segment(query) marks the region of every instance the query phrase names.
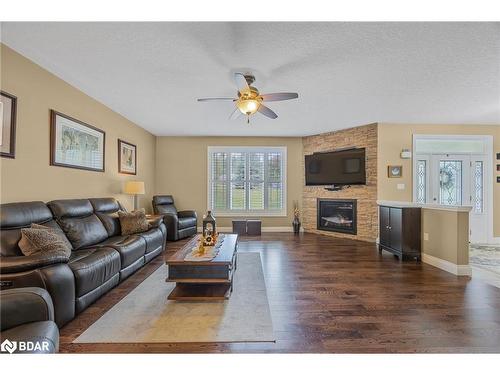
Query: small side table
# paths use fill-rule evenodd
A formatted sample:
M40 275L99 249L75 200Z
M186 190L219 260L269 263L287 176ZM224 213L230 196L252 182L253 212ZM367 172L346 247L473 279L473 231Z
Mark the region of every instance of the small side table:
M261 235L261 220L257 220L253 219L254 220L247 220L246 224L247 228L247 235Z
M238 219L236 220L232 220L232 232L239 235L246 235L247 233L247 220L242 219Z

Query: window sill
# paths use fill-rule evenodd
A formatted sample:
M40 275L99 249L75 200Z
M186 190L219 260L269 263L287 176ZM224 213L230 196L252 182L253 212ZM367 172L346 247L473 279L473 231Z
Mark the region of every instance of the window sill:
M212 211L213 213L215 217L287 217L287 213L282 211L276 212L222 212Z

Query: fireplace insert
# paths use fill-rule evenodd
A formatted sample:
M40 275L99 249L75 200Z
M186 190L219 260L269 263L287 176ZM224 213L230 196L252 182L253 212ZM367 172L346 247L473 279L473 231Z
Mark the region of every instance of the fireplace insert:
M317 229L321 230L351 234L356 235L357 233L357 215L356 210L357 204L357 200L349 199L317 199Z

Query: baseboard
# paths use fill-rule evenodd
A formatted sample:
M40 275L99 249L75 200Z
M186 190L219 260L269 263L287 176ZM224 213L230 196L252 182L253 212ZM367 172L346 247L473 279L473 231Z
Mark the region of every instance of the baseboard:
M490 243L493 244L500 244L500 237L494 237L492 238Z
M289 233L293 232L293 227L289 226L278 227L264 226L261 228L262 232L276 232ZM232 231L232 227L217 227L217 231L222 233L226 232L227 233L231 233ZM198 227L197 229L198 233L201 233L202 229L202 227ZM301 226L300 232L304 232L303 228Z
M422 256L422 261L433 266L458 276L472 276L472 271L470 265L457 265L453 263L433 256L423 253Z

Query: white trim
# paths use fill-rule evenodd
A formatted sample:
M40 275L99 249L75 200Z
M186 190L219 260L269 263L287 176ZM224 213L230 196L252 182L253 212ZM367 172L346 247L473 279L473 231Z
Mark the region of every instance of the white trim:
M288 233L293 232L293 228L294 227L290 226L272 227L262 226L261 231L264 233L269 232L273 232ZM217 227L217 231L221 233L231 233L232 231L232 227ZM197 227L197 232L200 233L202 232L202 227ZM304 227L300 227L300 232L304 232Z
M224 212L217 211L213 211L217 217L286 217L287 215L286 210L284 213L282 210L276 211L243 211L239 212L235 210L236 211L222 211Z
M499 239L494 237L494 222L493 218L494 204L493 198L494 176L493 170L494 166L493 137L492 135L464 135L442 134L412 134L412 152L414 156L412 162L412 173L416 167L416 138L425 139L482 139L486 147L484 154L486 163L485 170L486 171L484 184L485 188L485 202L488 206L486 222L487 220L487 239L488 243L497 243ZM414 172L412 175L412 194L414 200L415 198L415 185L416 181ZM477 155L479 154L469 153L469 155Z
M242 217L246 216L255 217L287 217L287 146L207 146L207 210L212 210L216 216L223 217ZM281 180L282 188L282 208L279 210L271 210L267 209L261 210L240 210L216 211L211 208L211 155L215 152L251 152L249 151L262 152L280 152L282 156ZM267 189L265 188L266 176L264 178L264 199L266 203ZM248 175L248 167L248 165L246 169ZM248 177L247 175L246 180L248 183ZM248 202L248 197L246 197L246 201ZM230 194L229 189L227 194Z
M473 206L453 206L433 204L424 204L409 202L401 201L397 201L377 200L377 204L383 206L399 207L404 208L404 207L417 208L421 208L439 210L457 212L470 212Z
M458 276L472 276L472 270L470 265L458 265L448 261L423 253L422 256L422 260L423 262Z
M500 237L493 237L491 243L494 244L500 244Z

